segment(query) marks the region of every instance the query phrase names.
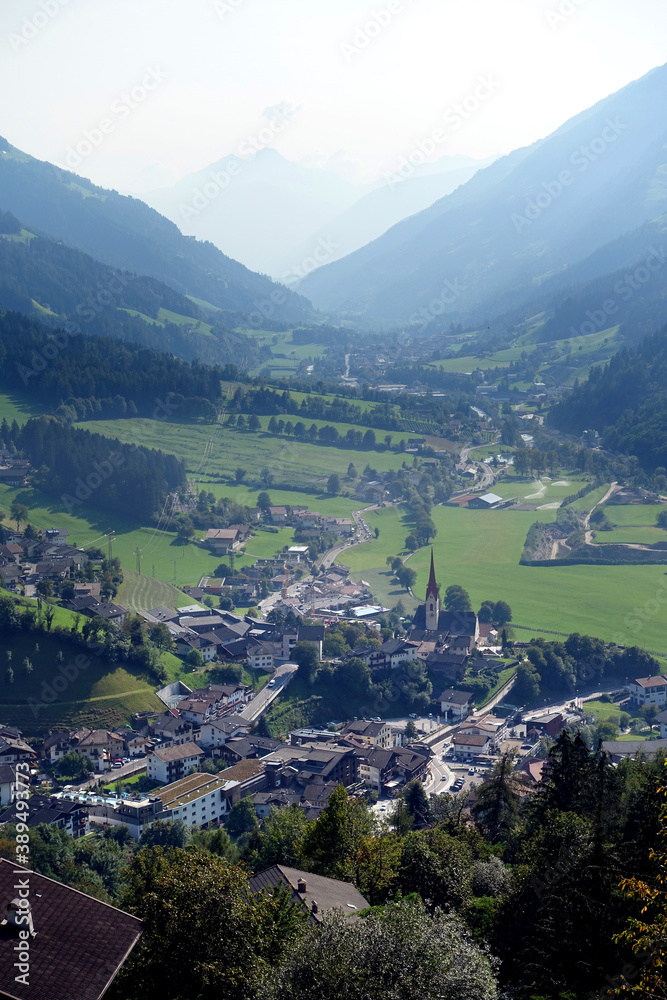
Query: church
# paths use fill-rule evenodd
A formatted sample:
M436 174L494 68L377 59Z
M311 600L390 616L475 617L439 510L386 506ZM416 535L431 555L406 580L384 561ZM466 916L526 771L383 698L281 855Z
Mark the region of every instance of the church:
M451 652L467 650L468 654L474 650L479 638L479 623L477 615L473 612L454 612L441 609L439 589L436 580L433 549L432 548L429 580L427 586L425 602L417 607L409 633L410 640L421 642L432 642L439 647L446 647Z

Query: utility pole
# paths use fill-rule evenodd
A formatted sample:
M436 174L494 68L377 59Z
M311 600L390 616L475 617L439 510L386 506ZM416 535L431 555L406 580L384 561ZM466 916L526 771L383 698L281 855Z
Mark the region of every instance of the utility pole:
M142 551L140 547L137 547L135 551L137 572L140 576L141 572L141 553Z
M112 555L112 541L114 534L115 536L115 531L111 530L108 534L108 559L111 563Z
M155 578L155 564L152 564L152 577Z

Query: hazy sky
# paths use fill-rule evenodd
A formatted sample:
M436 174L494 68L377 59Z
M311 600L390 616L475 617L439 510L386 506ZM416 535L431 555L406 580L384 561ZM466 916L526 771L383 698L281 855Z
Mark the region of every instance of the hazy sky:
M323 165L365 180L393 168L440 127L435 155L462 153L479 157L503 153L547 134L569 117L663 62L667 48L667 3L663 0L385 0L372 4L361 0L4 0L0 8L0 135L32 155L65 165L69 147L85 152L76 172L122 190L152 186L161 173L174 179L252 144L271 145L288 158ZM290 109L281 120L266 110L276 107Z

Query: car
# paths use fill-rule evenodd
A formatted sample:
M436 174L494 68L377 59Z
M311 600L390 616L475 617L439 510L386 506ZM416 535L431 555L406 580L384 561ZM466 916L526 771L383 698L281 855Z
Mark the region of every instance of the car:
M415 712L409 714L409 718L415 720L419 717L418 716L417 713L413 713Z
M470 767L468 771L468 774L471 775L475 773L475 769L474 767Z
M114 770L115 769L118 769L122 767L122 762L118 761L115 761L112 766Z
M528 743L524 743L521 745L521 749L532 749L532 744Z
M371 721L376 723L380 723L382 721L380 717L371 717Z
M446 781L448 778L448 776L443 774L440 779L442 781Z
M270 688L275 687L276 683L276 678L272 678L268 683L268 687Z

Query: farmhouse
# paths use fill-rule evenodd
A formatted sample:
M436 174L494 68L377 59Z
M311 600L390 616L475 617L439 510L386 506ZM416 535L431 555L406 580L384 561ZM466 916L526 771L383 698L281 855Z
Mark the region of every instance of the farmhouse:
M667 678L659 675L636 679L628 684L632 703L637 706L641 706L649 704L664 705L667 700Z

